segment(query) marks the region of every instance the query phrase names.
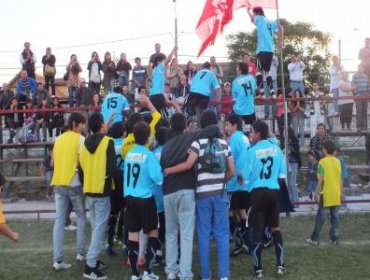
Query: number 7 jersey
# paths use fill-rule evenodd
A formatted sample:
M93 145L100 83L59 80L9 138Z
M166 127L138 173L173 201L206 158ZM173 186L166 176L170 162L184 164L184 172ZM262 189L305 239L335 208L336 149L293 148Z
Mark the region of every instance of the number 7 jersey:
M248 184L250 191L257 188L266 188L279 190L278 178L286 178L286 174L285 159L283 153L280 148L273 144L267 140L261 140L249 149L247 153L247 161L245 167L243 171L243 178L246 184Z
M162 169L159 162L154 153L144 146L140 145L135 145L127 154L124 161L124 197L130 196L138 198L148 198L152 196L155 188L156 184L162 184L163 180L163 176Z

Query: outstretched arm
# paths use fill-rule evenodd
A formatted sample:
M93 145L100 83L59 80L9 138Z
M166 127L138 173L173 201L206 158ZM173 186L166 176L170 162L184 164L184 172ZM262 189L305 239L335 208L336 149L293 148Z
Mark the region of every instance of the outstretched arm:
M176 45L171 52L167 57L165 61L165 66L167 66L170 62L172 59L174 54L177 52L178 48Z
M165 176L172 174L180 173L188 170L192 168L194 165L198 157L198 155L194 152L191 151L186 161L172 167L171 167L164 169L164 172Z

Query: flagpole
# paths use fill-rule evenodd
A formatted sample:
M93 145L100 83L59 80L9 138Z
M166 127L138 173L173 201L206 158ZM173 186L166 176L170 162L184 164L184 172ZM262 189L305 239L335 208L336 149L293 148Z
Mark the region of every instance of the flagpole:
M287 153L288 147L288 111L285 91L286 93L285 82L284 70L283 61L282 40L281 36L278 36L278 42L279 52L280 62L281 82L281 87L283 96L284 116L284 142L286 163L287 169L288 167L288 151ZM277 22L280 27L280 20L279 11L278 0L276 0L277 21Z
M178 47L178 28L177 11L177 4L176 0L173 0L174 6L174 13L175 17L174 21L175 35L175 46ZM175 55L176 59L178 57L178 53L176 49Z

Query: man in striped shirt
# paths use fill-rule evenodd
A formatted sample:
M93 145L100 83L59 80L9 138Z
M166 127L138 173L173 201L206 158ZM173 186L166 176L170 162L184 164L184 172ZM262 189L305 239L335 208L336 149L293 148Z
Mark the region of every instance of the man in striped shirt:
M364 67L361 63L359 66L358 64L358 72L353 76L352 81L352 85L356 87L354 91L354 95L359 97L368 95L369 93L369 81L368 77L365 73L364 71ZM356 101L355 99L356 107L356 121L357 131L367 130L367 116L368 100L361 99L357 99Z
M230 278L229 261L229 227L228 212L229 204L225 187L226 182L231 179L234 173L234 165L230 147L225 140L217 138L201 139L193 142L189 150L189 155L186 161L177 165L164 170L166 176L170 174L181 172L191 169L195 164L197 172L196 205L196 219L198 239L199 244L198 249L200 264L200 279L211 279L210 260L210 245L211 231L216 240L218 255L218 273L221 280L226 280ZM217 117L215 113L211 111L206 111L201 115L200 123L202 128L210 125L217 124ZM213 154L209 154L211 150Z

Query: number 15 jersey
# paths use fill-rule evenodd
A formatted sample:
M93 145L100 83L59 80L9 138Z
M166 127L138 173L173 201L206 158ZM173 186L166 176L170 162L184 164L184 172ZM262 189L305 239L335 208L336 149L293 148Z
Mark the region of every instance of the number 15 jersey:
M102 104L101 109L105 124L106 123L107 123L112 113L114 112L115 114L114 118L111 124L112 125L117 122L122 121L123 119L122 115L123 111L127 111L130 110L130 106L126 98L122 94L113 92L110 92L104 99L104 100Z
M254 97L255 97L256 83L254 77L250 75L241 75L234 79L232 86L232 96L234 103L233 108L233 112L239 116L250 115L255 113Z
M278 178L286 178L286 172L285 161L283 153L280 148L273 144L267 140L262 140L257 143L248 150L247 154L247 158L246 167L243 171L243 178L249 186L250 191L257 188L266 188L279 190Z
M124 161L124 197L130 196L138 198L148 198L152 196L155 188L156 184L162 184L163 180L163 176L162 169L159 162L154 153L144 146L136 144L127 154Z

